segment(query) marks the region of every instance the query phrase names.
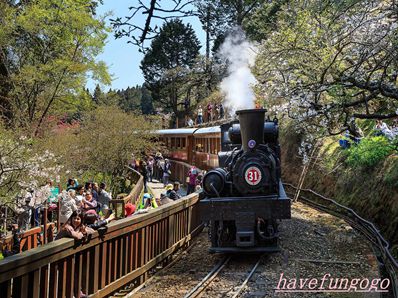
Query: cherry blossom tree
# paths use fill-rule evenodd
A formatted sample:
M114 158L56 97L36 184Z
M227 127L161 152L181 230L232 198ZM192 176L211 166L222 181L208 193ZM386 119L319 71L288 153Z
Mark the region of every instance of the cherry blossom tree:
M259 88L266 98L266 105L277 112L282 112L295 119L303 129L319 134L338 134L349 128L353 117L363 119L386 119L396 117L398 113L397 54L397 24L396 3L389 1L366 0L362 1L329 1L313 0L311 1L297 1L295 5L285 4L278 15L277 28L262 44L255 68L257 78L260 83Z
M15 197L18 195L23 195L30 190L35 190L45 183L46 179L53 178L61 171L62 166L57 164L58 162L53 153L47 150L43 152L36 152L31 140L24 136L16 137L17 133L8 131L0 126L0 204L9 204L16 205ZM35 198L35 204L43 203L48 197L44 191L40 191Z

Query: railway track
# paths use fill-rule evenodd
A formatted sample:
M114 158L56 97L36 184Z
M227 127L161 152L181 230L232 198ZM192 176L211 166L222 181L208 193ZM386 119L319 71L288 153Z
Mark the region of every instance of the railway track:
M389 244L384 238L374 224L361 217L353 210L329 198L323 196L310 189L305 189L299 188L291 184L285 183L284 186L288 188L286 192L292 194L296 192L298 200L301 201L315 209L326 212L344 220L345 221L358 231L371 243L376 255L379 266L380 275L385 278L388 278L391 282L390 292L393 296L390 297L398 297L398 261L391 255Z
M242 260L236 260L236 256L225 256L220 262L216 264L208 274L192 289L183 298L195 298L201 296L205 290L206 292L206 296L211 297L223 296L237 298L242 292L260 264L264 256L256 257L254 262L249 262L252 263L249 269L242 271L242 266L247 268L247 264L242 265ZM216 277L225 282L223 287L219 287L215 281ZM221 271L225 271L224 278L218 275L222 275ZM231 264L231 260L236 264ZM241 277L245 277L243 282ZM248 261L245 258L244 263ZM228 283L225 283L227 279ZM228 271L225 270L228 268ZM246 274L246 276L242 275Z
M342 276L349 278L364 276L371 278L378 278L377 265L372 251L364 238L354 231L342 220L323 212L319 212L299 202L292 205L292 220L285 221L281 226L280 253L272 254L262 258L257 268L253 270L260 257L259 255L234 255L219 271L216 276L213 276L225 260L223 255L208 253L209 243L206 230L202 232L188 253L183 253L182 258L172 266L158 272L153 279L129 297L157 297L161 298L166 297L181 298L192 292L192 297L238 297L242 298L267 297L274 295L282 273L287 279L297 277L320 278L327 273L335 277ZM290 297L309 297L308 293L295 293L294 296L284 294ZM315 297L335 297L327 293L318 293ZM372 297L378 297L375 292ZM253 271L252 276L248 274Z

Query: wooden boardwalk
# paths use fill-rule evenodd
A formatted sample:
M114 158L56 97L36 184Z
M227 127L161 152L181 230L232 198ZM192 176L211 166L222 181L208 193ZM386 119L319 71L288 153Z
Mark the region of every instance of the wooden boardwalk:
M163 183L161 183L154 179L153 182L148 182L147 185L151 190L155 198L160 198L161 193L165 193L166 191L163 185Z
M148 182L147 185L151 190L155 198L160 198L161 193L166 193L166 191L163 185L163 183L156 181L158 180L153 179L153 182ZM185 186L184 188L182 184L181 187L179 191L178 192L180 195L182 197L186 195L186 191Z

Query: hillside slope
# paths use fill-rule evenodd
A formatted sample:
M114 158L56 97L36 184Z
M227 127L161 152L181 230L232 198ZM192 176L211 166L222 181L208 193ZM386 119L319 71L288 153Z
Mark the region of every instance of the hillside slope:
M336 137L328 137L319 142L319 146L313 156L302 188L309 188L352 208L365 218L375 223L385 237L390 242L394 255L398 256L398 156L393 154L385 158L373 167L353 167L346 164L347 153L339 147ZM299 148L301 141L301 136L295 133L292 129L286 128L281 131L280 139L282 150L282 174L284 182L288 182L297 185L303 166L302 159L299 155Z

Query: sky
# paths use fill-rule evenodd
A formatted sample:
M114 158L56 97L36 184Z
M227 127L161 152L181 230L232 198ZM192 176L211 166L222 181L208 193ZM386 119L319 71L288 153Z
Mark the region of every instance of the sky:
M97 59L105 62L113 78L113 80L110 86L101 86L102 90L114 89L124 89L144 83L144 78L139 67L144 54L139 52L137 47L127 43L128 38L115 39L112 31L108 37L103 53L97 57ZM112 15L106 18L106 22L109 27L110 23L109 18L123 17L130 14L128 7L133 6L137 4L137 0L104 0L104 4L99 6L97 10L97 13L102 16L111 11ZM205 34L198 19L196 18L186 18L182 20L186 23L190 23L202 44L202 52L204 49ZM135 21L144 24L146 15L140 14L136 16ZM95 89L96 82L89 79L86 86L91 90Z

